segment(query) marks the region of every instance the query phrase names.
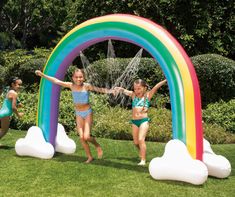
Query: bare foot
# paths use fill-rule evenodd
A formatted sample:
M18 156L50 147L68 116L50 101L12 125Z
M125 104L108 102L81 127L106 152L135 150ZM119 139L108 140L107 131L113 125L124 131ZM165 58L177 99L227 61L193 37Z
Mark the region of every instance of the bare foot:
M85 160L85 163L89 163L93 160L92 156L91 158L88 158L86 162Z
M101 159L103 155L103 152L100 146L96 148L97 150L97 154L99 159Z

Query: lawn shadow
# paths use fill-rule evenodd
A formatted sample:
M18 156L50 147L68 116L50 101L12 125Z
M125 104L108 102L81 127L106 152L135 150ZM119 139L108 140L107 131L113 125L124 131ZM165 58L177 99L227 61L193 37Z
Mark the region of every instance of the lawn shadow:
M114 157L116 158L111 158L109 159L114 159L121 160L130 161L135 163L139 162L137 157Z
M0 145L0 149L9 150L14 148L14 146L2 145Z
M70 162L68 161L80 162L82 163L86 161L88 159L85 157L76 155L72 155L60 153L56 152L54 156L53 155L53 159L63 162Z
M108 167L119 169L123 169L127 170L140 172L143 173L148 173L148 165L144 166L138 166L136 160L137 162L136 158L130 158L129 160L126 158L122 158L122 160L134 161L134 164L129 164L117 161L113 161L112 158L107 158L97 159L95 158L91 163L87 164L84 162L88 159L85 157L74 155L67 155L59 153L55 153L57 154L53 158L60 162L69 162L71 161L84 163L84 165L95 165L99 166ZM117 158L115 158L115 160L120 160Z
M135 171L143 173L148 173L148 165L144 166L138 166L136 162L133 163L135 164L129 164L120 162L117 160L115 161L107 159L97 159L99 160L95 160L90 164L93 165L97 165L106 167L110 167L119 169L123 169L131 171Z

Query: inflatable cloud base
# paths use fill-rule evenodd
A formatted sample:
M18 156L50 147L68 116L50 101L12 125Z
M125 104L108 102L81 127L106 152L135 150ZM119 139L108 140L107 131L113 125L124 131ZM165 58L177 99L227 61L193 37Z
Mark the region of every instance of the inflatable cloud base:
M182 141L178 140L171 140L166 144L165 151L162 157L158 157L151 160L149 166L149 170L150 174L154 179L159 180L173 180L187 182L196 185L200 185L204 183L207 179L208 175L213 176L219 178L224 178L228 177L231 172L231 166L228 160L224 157L220 155L216 155L212 150L210 146L209 142L204 139L204 146L203 161L197 160L192 159L185 145Z
M51 159L53 156L55 152L59 152L67 154L71 154L75 152L76 148L76 146L75 142L66 135L64 127L60 124L58 124L55 148L49 143L45 141L42 130L39 127L35 126L30 127L25 137L26 138L21 138L16 141L15 148L17 155L22 156L29 156L44 159Z

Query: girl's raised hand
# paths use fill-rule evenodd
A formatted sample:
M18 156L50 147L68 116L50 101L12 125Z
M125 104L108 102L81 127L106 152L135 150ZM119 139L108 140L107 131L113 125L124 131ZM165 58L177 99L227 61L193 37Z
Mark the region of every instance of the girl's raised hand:
M36 70L35 73L36 75L41 77L42 76L42 72L40 70Z

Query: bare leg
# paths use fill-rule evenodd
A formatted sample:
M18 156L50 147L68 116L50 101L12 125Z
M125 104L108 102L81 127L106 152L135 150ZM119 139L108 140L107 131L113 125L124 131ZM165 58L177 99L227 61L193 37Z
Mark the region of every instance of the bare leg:
M84 133L84 139L91 143L96 147L98 158L102 158L103 154L103 153L102 149L100 145L96 140L94 137L92 137L90 133L91 133L91 129L92 121L93 120L92 117L92 113L90 114L85 118Z
M132 130L133 142L136 147L137 148L139 153L139 157L140 157L140 153L139 138L139 129L136 125L132 124Z
M145 123L142 123L139 129L139 136L138 140L139 140L140 151L141 163L140 161L139 165L145 165L146 157L146 146L145 139L147 132L149 128L149 123L147 122L143 122Z
M3 117L1 120L1 124L0 135L0 139L8 132L10 123L10 118L8 115L7 117Z
M77 129L79 133L80 137L80 140L83 147L88 158L86 162L87 163L91 162L93 159L93 157L92 157L89 145L85 139L84 136L84 127L85 123L84 119L78 116L76 116Z

